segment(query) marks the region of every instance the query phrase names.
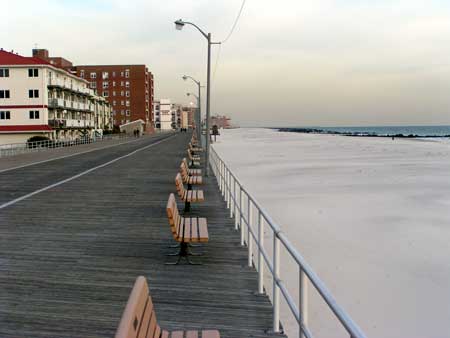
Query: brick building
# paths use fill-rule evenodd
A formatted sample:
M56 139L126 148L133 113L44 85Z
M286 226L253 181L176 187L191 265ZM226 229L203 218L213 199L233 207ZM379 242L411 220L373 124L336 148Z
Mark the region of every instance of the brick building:
M109 102L112 108L113 118L113 124L119 125L140 119L146 122L146 131L152 130L154 120L153 115L154 83L152 74L145 65L80 65L72 68L75 73L80 77L85 79L90 82L90 87Z

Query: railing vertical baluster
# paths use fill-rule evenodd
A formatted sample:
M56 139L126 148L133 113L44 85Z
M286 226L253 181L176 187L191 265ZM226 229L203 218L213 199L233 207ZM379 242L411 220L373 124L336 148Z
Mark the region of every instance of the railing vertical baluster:
M233 184L232 185L232 194L231 203L230 214L230 218L231 218L236 215L235 211L236 207L236 181L235 177L231 175ZM237 230L238 229L237 224L237 217L235 217L235 230Z
M227 200L227 208L230 209L231 202L230 199L231 194L230 187L231 176L228 167L227 168Z
M258 208L258 291L259 295L264 293L264 287L263 283L264 275L264 264L262 252L261 248L265 247L264 246L264 240L263 217L261 212Z
M299 307L298 307L300 315L299 334L299 338L305 338L306 336L303 331L303 326L307 327L308 313L308 298L307 277L300 265L299 278Z
M243 212L242 207L243 209L243 199L242 188L239 184L239 218L240 232L241 242L241 246L244 246L244 235Z
M280 291L277 282L280 277L280 242L278 237L275 232L273 235L273 268L274 272L273 279L273 331L277 334L280 330Z
M252 251L252 236L250 230L250 229L252 225L252 214L251 201L249 196L247 194L247 222L248 220L247 229L248 251L248 266L251 267L253 266Z

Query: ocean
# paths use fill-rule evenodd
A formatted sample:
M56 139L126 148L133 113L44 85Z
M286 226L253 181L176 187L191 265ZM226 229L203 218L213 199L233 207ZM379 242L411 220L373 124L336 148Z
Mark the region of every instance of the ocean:
M341 134L351 136L371 136L390 137L394 136L401 137L450 137L450 126L444 125L438 126L374 126L370 127L366 126L354 127L299 127L277 128L282 131L295 132L312 133Z

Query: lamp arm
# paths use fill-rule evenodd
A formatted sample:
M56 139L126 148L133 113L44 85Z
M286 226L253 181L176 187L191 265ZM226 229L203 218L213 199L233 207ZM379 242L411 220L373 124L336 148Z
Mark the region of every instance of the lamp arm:
M199 27L195 24L191 22L183 21L184 24L188 24L193 26L198 29L201 34L207 39L208 39L208 34L207 34Z

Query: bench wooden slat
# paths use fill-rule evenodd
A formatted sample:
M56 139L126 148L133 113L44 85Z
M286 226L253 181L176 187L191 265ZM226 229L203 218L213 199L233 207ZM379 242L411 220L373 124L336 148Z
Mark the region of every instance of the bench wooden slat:
M199 241L202 242L208 241L209 239L208 231L207 226L207 222L206 218L198 218L199 237Z
M159 325L158 326L157 324L156 329L154 333L153 338L160 338L161 334L161 329Z
M199 240L198 227L197 218L192 218L191 223L191 241L196 242L200 241Z
M184 337L184 332L182 331L175 331L171 332L171 338L184 338L183 335Z
M149 325L149 329L147 335L144 337L152 338L150 337L154 337L154 334L156 330L157 324L156 314L154 310Z
M198 201L204 201L204 194L202 190L198 190L197 193L197 197Z
M220 338L220 335L219 331L215 330L205 330L203 331L202 332L202 338Z
M198 331L187 331L186 334L186 338L199 338L198 335Z
M147 333L150 321L151 316L152 318L153 312L153 307L151 303L151 301L147 301L143 314L138 332L137 338L145 338L147 337Z
M189 218L185 218L185 222L183 238L184 242L188 243L189 241L190 243L191 233L191 219Z

